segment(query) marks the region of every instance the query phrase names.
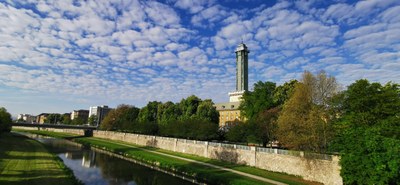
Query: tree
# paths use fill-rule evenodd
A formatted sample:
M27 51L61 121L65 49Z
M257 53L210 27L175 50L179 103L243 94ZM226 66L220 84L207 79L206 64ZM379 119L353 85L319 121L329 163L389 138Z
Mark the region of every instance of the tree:
M275 107L270 109L260 112L262 113L259 113L256 119L249 124L255 124L254 128L255 127L253 132L256 139L257 138L257 143L262 143L263 147L267 147L265 146L271 141L277 140L276 139L275 133L277 129L277 121L280 110L281 112L281 107Z
M78 118L74 118L71 122L72 125L82 125L86 124L84 119L80 117L76 117Z
M306 71L303 75L301 83L296 84L293 95L290 97L284 105L277 122L278 126L277 134L279 142L288 148L299 150L308 150L320 152L326 151L328 144L332 137L332 126L329 114L329 100L338 92L338 85L334 77L329 76L323 71L315 76L309 72Z
M60 122L62 117L61 116L60 114L54 113L53 114L49 114L47 118L46 118L44 122L47 123L52 124L56 124Z
M129 131L133 131L138 118L140 109L137 108L133 106L121 104L117 108L110 111L101 123L100 128L106 130L116 130Z
M66 113L61 116L61 122L64 124L68 124L66 125L72 124L71 121L71 114L70 113Z
M273 97L276 86L276 84L272 82L262 82L260 81L254 84L254 91L252 92L245 92L242 98L243 100L239 108L241 111L241 115L250 120L255 118L259 112L266 110L275 106Z
M162 104L160 103L162 102L153 101L151 102L149 102L146 106L141 109L140 110L138 117L139 121L142 122L151 122L156 123L157 121L158 109L158 105Z
M157 116L157 122L160 124L166 124L172 121L176 121L181 114L178 105L177 105L170 101L167 102L162 104L160 104L158 105Z
M88 119L88 124L92 126L96 126L98 122L98 116L94 115L91 115Z
M349 86L347 90L336 100L334 106L341 109L338 113L337 119L335 123L336 135L332 149L341 153L341 175L345 184L396 184L400 178L400 112L400 90L398 84L388 83L383 86L379 83L371 83L367 80L363 79L357 81Z
M277 87L274 92L273 100L276 105L283 105L290 97L293 94L294 90L295 87L297 83L300 83L296 80L292 80L288 82L285 82L284 84Z
M197 110L198 107L202 100L196 96L194 95L192 95L185 99L182 99L180 103L179 104L179 110L180 108L182 115L178 118L181 120L187 120L191 118L196 114Z
M5 132L10 132L11 130L12 125L12 121L11 114L7 112L7 111L4 107L0 107L0 133Z
M199 103L198 108L197 106L196 118L203 120L209 121L213 123L218 124L219 118L219 114L215 107L213 106L214 104L210 98Z
M241 123L237 125L230 128L226 134L226 138L228 141L235 142L247 142L247 139L248 125L243 123Z

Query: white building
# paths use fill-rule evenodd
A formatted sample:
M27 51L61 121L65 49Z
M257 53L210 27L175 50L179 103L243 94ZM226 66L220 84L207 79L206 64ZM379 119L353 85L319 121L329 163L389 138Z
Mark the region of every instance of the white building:
M28 114L20 114L17 116L17 120L29 123L36 123L36 116L35 116Z
M105 105L101 105L103 106L93 106L89 108L89 117L93 115L93 116L97 116L96 126L99 126L102 121L105 117L112 109Z

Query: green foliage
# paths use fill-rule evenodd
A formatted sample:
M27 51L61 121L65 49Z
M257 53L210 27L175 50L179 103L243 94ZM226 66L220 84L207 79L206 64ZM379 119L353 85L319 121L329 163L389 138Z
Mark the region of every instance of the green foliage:
M179 107L179 106L170 101L167 102L162 104L160 104L158 105L157 118L157 122L160 124L166 124L169 122L173 121L178 120L178 118L181 114Z
M97 124L98 118L99 117L95 115L91 115L88 119L88 124L92 126L98 125Z
M4 107L0 107L0 133L5 132L10 132L11 130L12 124L11 126L12 122L11 114L7 112L7 111Z
M196 118L212 122L213 123L218 124L219 118L219 114L215 107L213 105L215 104L209 99L202 101L198 106L196 114L195 113Z
M238 142L242 143L243 142L247 142L247 136L248 128L247 124L241 123L237 125L230 128L228 132L226 134L226 139L229 141L234 142Z
M45 120L43 121L46 123L51 124L55 124L60 123L62 119L62 115L61 114L53 113L54 114L49 114Z
M192 119L181 121L183 120L173 121L167 124L160 125L159 128L159 134L163 136L183 138L189 139L204 140L210 140L218 138L217 129L218 131L218 124L202 119L203 120Z
M69 123L72 125L82 125L86 124L85 120L83 118L79 117L75 118Z
M400 96L399 85L390 83L383 86L378 83L371 83L363 79L357 81L349 86L347 91L343 92L341 96L337 97L334 106L342 111L337 111L338 117L335 124L336 132L336 137L332 149L341 153L341 159L340 163L342 167L341 174L345 184L396 184L400 178L400 119L399 115L400 105Z
M181 115L179 118L181 120L187 120L193 117L193 115L195 115L197 111L197 109L202 100L196 96L194 95L192 95L185 99L182 99L178 106L181 111L182 114Z
M71 124L72 124L71 121L71 114L67 113L63 114L61 118L61 122L64 124L68 124L66 125Z
M152 101L154 102L149 102L146 106L141 109L138 116L139 122L154 122L154 124L157 120L158 111L158 107L161 103L162 102Z
M260 81L254 84L254 91L252 92L245 92L242 98L243 98L243 102L241 104L239 108L241 111L241 115L250 120L255 118L259 112L266 110L275 106L274 99L274 93L276 86L276 84L272 82L262 82Z
M284 84L277 87L274 92L273 100L276 105L283 105L290 97L293 94L295 86L299 83L297 80L292 80L288 82L285 82Z
M126 131L133 130L137 121L140 109L133 106L121 104L117 108L110 111L101 123L100 128L106 130L117 130Z

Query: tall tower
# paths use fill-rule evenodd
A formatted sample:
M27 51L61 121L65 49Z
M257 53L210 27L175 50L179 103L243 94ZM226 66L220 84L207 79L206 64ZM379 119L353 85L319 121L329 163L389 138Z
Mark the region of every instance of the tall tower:
M235 51L236 55L236 91L234 92L229 92L230 102L240 102L242 96L245 91L248 91L248 53L251 53L250 52L247 47L244 43L240 43L242 44L239 44Z
M244 43L240 43L242 44L239 44L235 51L236 55L236 67L237 65L236 74L236 91L248 91L248 53L250 52L247 47Z

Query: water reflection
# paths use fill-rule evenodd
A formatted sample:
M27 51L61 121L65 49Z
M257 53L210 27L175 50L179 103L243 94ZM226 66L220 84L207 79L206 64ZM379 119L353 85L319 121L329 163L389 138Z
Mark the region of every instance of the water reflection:
M146 167L97 151L90 149L90 147L86 147L70 141L52 138L35 136L36 139L46 144L51 151L54 152L64 161L65 165L72 169L76 177L86 184L93 185L155 185L188 184L192 184L192 183L184 180L158 171L150 168Z

